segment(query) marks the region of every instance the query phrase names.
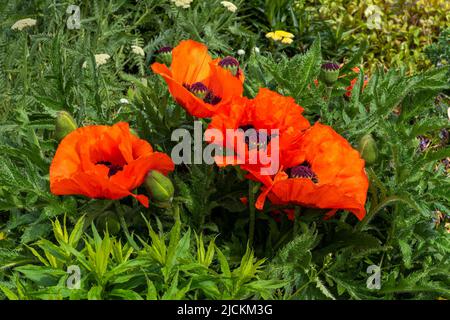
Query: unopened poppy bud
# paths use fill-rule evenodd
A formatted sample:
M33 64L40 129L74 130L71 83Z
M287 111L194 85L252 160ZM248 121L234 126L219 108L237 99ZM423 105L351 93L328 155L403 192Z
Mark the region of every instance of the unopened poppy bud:
M77 129L77 125L75 121L71 115L67 112L65 111L60 111L57 115L55 127L55 138L59 141L61 140L67 135L71 132Z
M239 71L239 61L234 58L230 56L228 56L224 58L219 62L219 66L220 66L225 69L230 70L231 73L235 76L237 76Z
M339 68L340 68L338 64L332 62L329 62L322 64L321 68L320 77L322 81L326 84L330 86L334 84L337 80L339 75Z
M366 162L369 165L374 163L377 159L378 155L378 151L377 147L376 142L371 134L366 134L361 138L359 142L358 149L362 157Z
M172 50L173 48L169 46L166 46L162 47L156 51L156 60L161 63L168 65L168 66L171 65L172 59Z
M148 174L146 179L144 185L147 190L151 195L154 200L160 203L166 203L171 201L173 197L174 193L174 187L170 179L163 174L155 170L151 170Z

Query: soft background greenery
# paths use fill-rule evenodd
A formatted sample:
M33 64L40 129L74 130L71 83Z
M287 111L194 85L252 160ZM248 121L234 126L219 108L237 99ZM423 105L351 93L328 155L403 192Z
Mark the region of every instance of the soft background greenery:
M448 12L438 0L423 11L421 7L399 10L382 1L373 3L391 8L383 18L383 24L391 27L373 42L363 23L364 1L350 6L345 1L236 1L237 14L230 13L216 1L194 0L190 9L177 8L169 1L37 1L16 1L0 3L0 297L12 299L180 299L276 298L281 299L450 299L449 264L450 242L446 227L450 206L449 166L443 159L450 157L449 142L442 130L449 128L448 112L449 68L428 69L431 64L444 65L449 61L448 33L441 30L448 25ZM119 201L91 200L81 197L57 197L49 193L48 168L57 146L53 137L55 112L66 110L73 114L79 125L104 124L125 120L157 149L169 153L174 143L170 139L171 130L181 127L192 129L192 120L172 100L163 81L149 71L148 66L154 59L154 51L164 45L174 45L186 37L206 43L214 55L237 55L237 49L246 51L239 59L246 73L245 92L250 98L263 86L294 97L306 110L306 117L331 125L357 148L359 138L369 133L373 134L379 150L378 161L366 168L371 182L367 204L367 218L361 222L344 211L326 222L318 210L303 210L300 219L294 224L268 206L257 214L255 238L251 249L247 245L249 210L238 199L254 191L235 169L201 165L179 166L171 177L177 189L172 208L144 208L129 198ZM321 61L329 59L345 62L340 79L331 90L321 83L316 87L312 82L318 78ZM70 3L81 6L82 26L81 30L67 30L65 10ZM367 266L380 264L382 272L382 290L370 290L366 288ZM78 264L82 273L82 285L80 291L66 288L67 266ZM296 36L292 45L284 45L265 38L265 33L277 29L293 32ZM9 29L16 20L27 17L38 19L37 26L19 32ZM105 66L95 67L94 54L107 53L112 57ZM359 77L350 99L344 96L345 89L353 77ZM430 147L420 153L418 135L431 139ZM130 45L140 45L146 51L146 58L132 53ZM369 86L361 93L363 75L371 70ZM364 66L360 74L350 73L352 66ZM392 26L391 20L406 25L406 29ZM421 24L431 16L432 24ZM131 104L119 103L125 97ZM417 24L409 23L415 15ZM431 62L425 62L425 51Z
M322 36L323 55L328 59L333 59L340 62L364 40L368 41L370 45L365 55L364 65L371 71L379 64L389 67L397 67L406 65L409 72L414 72L429 67L430 63L424 51L425 47L436 41L440 31L450 27L450 3L445 0L371 0L367 1L355 0L253 0L246 3L252 17L251 24L255 30L262 30L267 31L282 29L296 34L297 40L294 46L305 48L311 43L318 33ZM371 27L370 20L371 13L365 11L371 6L377 6L381 12L380 24L378 28Z

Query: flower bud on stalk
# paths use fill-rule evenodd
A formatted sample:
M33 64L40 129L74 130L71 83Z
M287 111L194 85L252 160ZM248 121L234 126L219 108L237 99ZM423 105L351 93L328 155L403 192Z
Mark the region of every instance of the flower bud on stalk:
M71 115L68 112L64 111L60 111L57 115L55 127L55 133L54 135L56 140L60 141L67 135L71 132L77 129L77 125L75 121Z
M378 151L376 143L372 135L370 134L365 134L360 140L358 145L358 149L362 157L366 162L368 165L372 164L376 162L378 155Z
M172 61L172 47L168 46L163 46L165 47L162 47L156 51L156 61L164 64L168 66L170 66Z
M224 58L219 62L219 66L230 71L234 76L238 76L239 68L239 62L234 57L228 56Z
M339 68L340 68L338 64L332 62L328 62L321 65L320 79L326 84L331 87L337 80L339 75Z
M151 170L148 174L144 184L145 187L152 197L157 203L161 205L163 204L167 204L171 202L174 194L174 187L170 179L163 174L155 170Z

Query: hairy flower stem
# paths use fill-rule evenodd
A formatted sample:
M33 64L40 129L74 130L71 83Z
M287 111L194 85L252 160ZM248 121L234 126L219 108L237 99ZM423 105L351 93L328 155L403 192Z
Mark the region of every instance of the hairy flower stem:
M139 246L136 243L131 235L129 231L128 226L125 220L124 215L125 217L125 212L118 202L116 202L115 205L115 207L120 224L124 232L127 239L131 245L135 250L140 250Z
M326 93L327 97L326 102L327 100L327 110L330 111L331 111L330 108L331 102L331 98L333 90L333 86L327 86Z
M255 197L254 190L255 182L251 180L249 180L249 188L248 193L249 193L248 197L249 203L249 229L248 242L249 246L252 246L254 238L255 226Z
M295 206L294 211L294 218L293 235L293 237L294 239L298 232L299 219L300 209L300 207L299 206Z
M385 207L394 203L401 202L403 202L407 204L411 204L400 196L393 195L385 198L368 213L366 215L355 227L356 232L357 231L363 231L368 223L373 219L375 215Z

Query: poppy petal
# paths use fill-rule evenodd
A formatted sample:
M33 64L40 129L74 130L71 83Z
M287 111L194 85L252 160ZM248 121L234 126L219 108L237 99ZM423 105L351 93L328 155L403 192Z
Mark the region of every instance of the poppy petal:
M172 51L172 62L170 67L174 80L181 84L184 83L191 84L197 82L201 82L208 78L210 71L210 67L209 65L212 59L208 53L208 48L202 44L192 40L183 40Z
M174 169L174 164L168 155L158 152L154 153L150 144L132 134L127 123L122 122L111 126L89 126L77 129L65 137L58 147L50 168L50 189L53 194L60 195L82 195L92 198L119 199L131 195L140 201L143 205L148 206L148 197L141 195L135 195L130 192L142 184L149 170L154 169L166 174Z

